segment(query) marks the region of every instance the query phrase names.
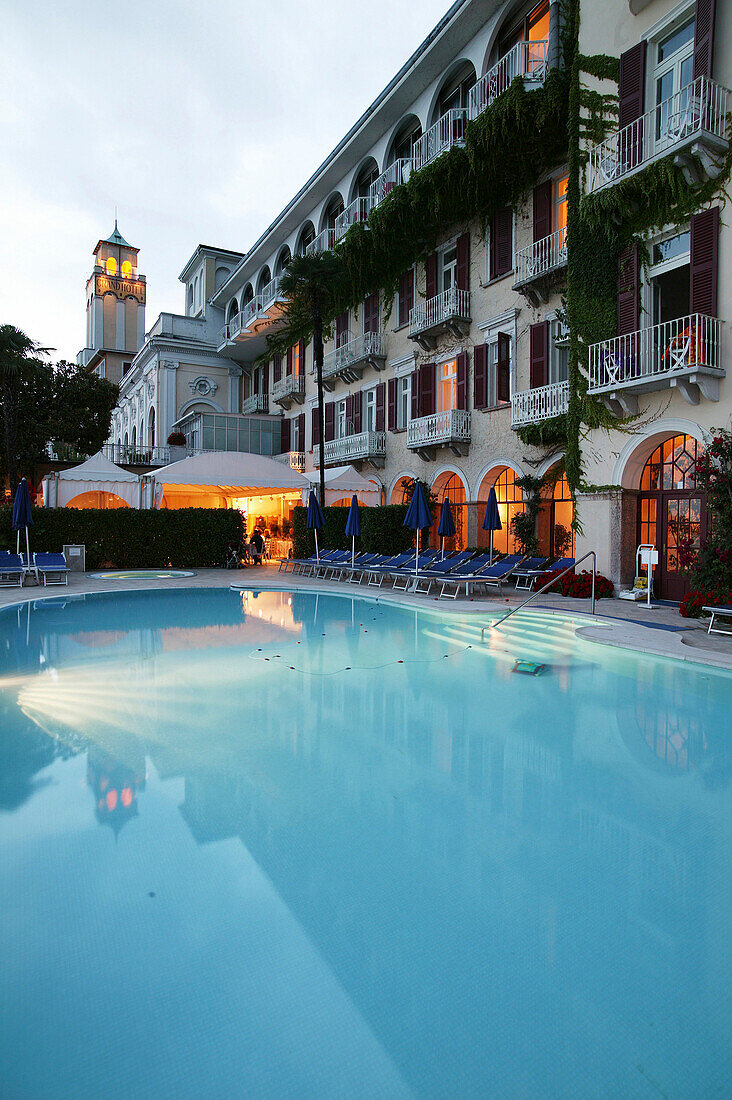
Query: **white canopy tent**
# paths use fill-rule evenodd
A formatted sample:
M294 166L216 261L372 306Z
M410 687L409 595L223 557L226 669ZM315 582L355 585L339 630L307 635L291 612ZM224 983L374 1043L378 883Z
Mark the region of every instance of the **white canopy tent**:
M361 504L368 506L378 506L381 502L382 486L376 478L370 479L366 478L351 465L332 467L325 470L325 504L329 505L345 497L349 497L356 493ZM308 489L311 487L318 491L319 483L319 470L309 471L304 475L310 483ZM307 493L303 493L303 502L307 503Z
M188 506L196 506L196 498L203 496L211 498L218 497L224 503L231 499L298 493L310 487L308 481L288 465L266 456L245 452L216 451L203 453L172 463L144 476L143 502L146 507L159 507L164 499L170 503L188 500Z
M88 493L98 493L105 497L114 496L120 498L130 507L139 508L141 499L141 482L138 475L126 471L112 462L100 451L79 465L62 471L50 473L43 478L42 484L44 505L48 507L66 507L78 497Z

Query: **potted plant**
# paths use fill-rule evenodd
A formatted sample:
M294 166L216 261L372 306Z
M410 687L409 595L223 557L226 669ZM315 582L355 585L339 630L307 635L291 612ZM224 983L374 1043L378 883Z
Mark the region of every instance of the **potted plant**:
M167 443L170 450L170 459L172 463L186 457L186 440L184 434L179 431L172 431L167 439Z

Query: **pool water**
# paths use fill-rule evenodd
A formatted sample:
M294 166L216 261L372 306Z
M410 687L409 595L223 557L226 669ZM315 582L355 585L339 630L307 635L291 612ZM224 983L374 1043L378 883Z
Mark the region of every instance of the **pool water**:
M111 580L152 579L166 579L185 578L195 576L195 572L169 569L170 570L113 570L87 574L91 579Z
M483 619L306 592L162 591L42 599L0 612L0 1094L4 1097L625 1097L705 1097L730 1093L730 674L633 654L580 640L571 617L522 612L497 633ZM539 675L515 674L517 660L546 665Z

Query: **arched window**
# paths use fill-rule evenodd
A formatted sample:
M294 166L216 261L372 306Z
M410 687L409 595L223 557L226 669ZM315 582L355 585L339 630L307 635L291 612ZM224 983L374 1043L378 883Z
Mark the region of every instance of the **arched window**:
M269 266L265 266L261 272L258 281L258 293L261 293L264 289L271 281L272 276Z
M463 62L447 76L439 92L433 111L431 122L435 122L450 110L456 109L467 108L470 90L476 82L476 72L471 62Z
M151 449L155 447L155 412L154 408L149 409L148 432L148 445Z
M395 160L409 160L412 155L412 145L421 137L422 131L421 124L416 116L412 115L401 121L397 128L392 139L389 152L387 158L386 167L390 166Z
M280 251L275 268L275 273L276 277L281 276L289 264L291 259L290 247L286 246Z
M444 500L450 501L452 515L456 530L455 536L445 539L445 552L465 549L467 531L466 496L464 485L461 479L457 473L447 471L437 476L431 489L441 506ZM439 514L431 530L431 542L436 547L441 546L442 540L438 533L439 519Z
M342 197L338 192L329 199L325 208L322 219L322 229L334 229L337 217L344 211L344 205Z
M117 271L117 262L115 258L110 256L106 261L106 270L108 275L112 276L116 275Z
M303 255L311 242L315 239L316 234L312 222L308 221L302 228L299 235L296 251L296 255Z
M235 298L230 301L228 308L227 315L227 321L230 323L236 316L238 312L238 304L236 298ZM192 301L192 287L191 289L191 303Z
M376 180L379 174L378 166L376 162L373 158L369 158L361 167L354 181L352 189L352 200L359 198L368 198L370 191L371 184Z
M575 546L575 533L573 528L574 508L566 476L564 472L550 487L544 495L545 503L539 516L538 529L541 553L552 558L569 557L574 556Z
M121 269L121 273L122 277L126 278L130 278L132 274L132 263L128 260L122 261Z
M525 512L525 503L523 491L516 483L517 474L509 467L497 467L485 474L478 494L480 502L486 502L491 486L495 489L502 526L500 531L495 531L493 535L493 545L494 551L506 554L515 552L515 541L510 526L514 515ZM478 512L478 546L487 549L490 539L489 532L482 529L486 505L482 503Z

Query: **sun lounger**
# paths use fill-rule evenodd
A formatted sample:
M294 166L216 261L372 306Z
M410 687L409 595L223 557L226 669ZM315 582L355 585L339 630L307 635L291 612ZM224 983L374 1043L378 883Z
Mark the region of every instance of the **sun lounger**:
M407 552L403 552L387 562L380 565L374 563L366 570L368 586L376 586L381 587L384 582L389 576L391 571L405 567L414 562L415 554L412 550Z
M351 570L352 557L351 552L347 552L347 556L344 560L334 563L327 568L323 574L327 577L330 572L331 579L342 579L345 574ZM353 564L354 568L359 566L359 564L367 564L379 555L372 553L362 552L353 558Z
M515 580L517 589L523 589L532 590L537 576L546 570L549 559L545 557L533 557L525 560L518 569L515 570L512 575Z
M463 551L444 558L436 559L430 563L426 567L420 574L414 586L414 591L429 594L433 585L441 580L455 569L466 565L474 556L472 551Z
M462 574L453 578L446 577L440 596L448 595L445 589L455 583L456 589L451 598L456 598L460 587L464 584L466 596L470 594L471 588L481 585L499 587L524 560L520 554L509 555L493 565L488 565L469 574Z
M703 606L702 611L710 613L710 619L708 627L708 634L720 634L732 636L732 606L726 605L719 605L717 606ZM715 618L723 619L727 620L727 626L715 626Z
M309 566L309 574L313 576L321 576L326 577L329 571L339 564L343 564L350 559L350 551L340 550L342 551L334 551L328 559L324 559L322 554L319 562L311 562ZM304 568L301 572L305 572Z
M22 558L18 555L5 551L0 551L0 587L23 586L25 570Z
M437 550L428 550L420 554L415 567L414 558L410 565L398 569L390 568L388 574L391 578L395 589L406 591L410 584L419 577L419 573L425 569L435 558L438 552Z
M33 558L33 566L39 585L41 581L45 587L53 584L68 585L68 578L69 570L63 553L52 553L36 552Z
M367 560L363 557L360 562L358 557L353 566L348 565L343 572L342 577L347 583L360 583L363 578L372 568L384 566L394 561L395 555L383 554L381 555L369 555Z

